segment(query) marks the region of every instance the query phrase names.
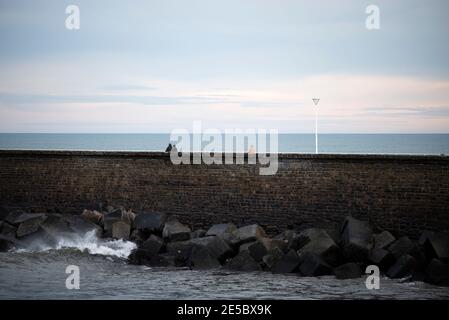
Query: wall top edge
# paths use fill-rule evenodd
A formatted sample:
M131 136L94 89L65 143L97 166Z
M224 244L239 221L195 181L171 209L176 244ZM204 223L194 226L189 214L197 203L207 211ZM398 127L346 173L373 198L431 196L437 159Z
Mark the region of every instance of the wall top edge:
M27 157L106 157L129 158L170 158L170 154L165 152L145 151L91 151L45 150L0 150L0 157L12 157L16 156ZM425 155L403 154L348 154L326 153L317 154L301 153L278 153L278 157L280 160L285 159L301 159L305 160L309 159L326 160L338 160L336 159L358 160L420 160L418 161L426 160L449 161L449 155ZM233 154L234 158L237 154ZM248 156L248 154L244 154L244 156Z

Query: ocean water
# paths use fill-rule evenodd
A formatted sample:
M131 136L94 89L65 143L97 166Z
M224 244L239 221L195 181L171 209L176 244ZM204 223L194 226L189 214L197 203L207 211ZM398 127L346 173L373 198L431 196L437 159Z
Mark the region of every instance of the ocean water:
M380 290L368 290L365 285L365 278L345 280L337 280L332 276L314 277L303 277L293 274L273 274L266 272L232 272L221 269L196 271L183 268L152 268L127 264L126 258L135 245L127 241L94 239L91 234L78 239L62 240L55 248L43 248L0 253L0 299L302 299L449 299L449 288L433 286L422 282L410 282L402 280L380 279ZM80 271L80 290L68 290L65 284L68 276L65 272L68 265L77 265Z
M170 134L14 134L0 133L0 149L64 150L103 150L146 151L164 151L170 140ZM319 151L321 153L398 154L427 154L432 155L449 154L449 134L321 134L318 139ZM315 136L311 134L279 134L278 139L278 152L315 153ZM221 151L231 151L230 147L225 144L223 139ZM243 151L247 151L249 147L247 141ZM184 148L185 152L190 149Z

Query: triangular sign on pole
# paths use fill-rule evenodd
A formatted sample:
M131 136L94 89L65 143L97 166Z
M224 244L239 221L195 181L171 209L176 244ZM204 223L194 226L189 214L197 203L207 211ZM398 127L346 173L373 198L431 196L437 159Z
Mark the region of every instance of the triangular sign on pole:
M316 107L317 105L320 100L319 98L314 98L312 99L315 105Z

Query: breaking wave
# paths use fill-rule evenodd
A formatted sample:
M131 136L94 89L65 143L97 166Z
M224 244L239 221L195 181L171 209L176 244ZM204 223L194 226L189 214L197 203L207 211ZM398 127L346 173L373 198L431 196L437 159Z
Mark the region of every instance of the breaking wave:
M82 252L87 252L91 254L109 256L125 259L129 256L132 250L136 248L136 244L130 241L126 241L121 239L117 240L107 240L101 239L96 235L96 230L92 230L82 235L73 234L68 237L62 237L57 240L56 243L51 245L42 243L36 246L20 249L17 252L37 252L55 250L76 249Z

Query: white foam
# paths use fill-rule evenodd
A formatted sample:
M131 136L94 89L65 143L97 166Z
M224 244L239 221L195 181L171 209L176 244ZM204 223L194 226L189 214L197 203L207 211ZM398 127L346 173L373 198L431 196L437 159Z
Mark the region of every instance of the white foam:
M136 244L132 242L120 239L118 240L104 240L97 237L95 229L82 235L73 234L68 237L60 238L55 246L51 246L45 245L37 247L31 250L18 250L21 251L42 251L68 249L74 248L84 252L85 251L91 254L96 254L108 256L114 256L120 258L127 258L130 254L132 250L136 248Z

